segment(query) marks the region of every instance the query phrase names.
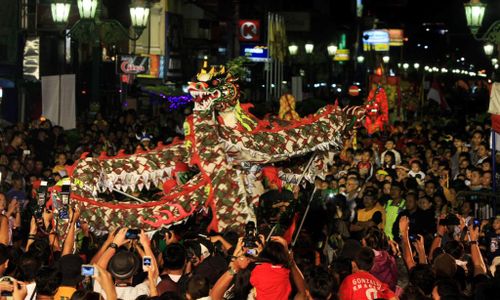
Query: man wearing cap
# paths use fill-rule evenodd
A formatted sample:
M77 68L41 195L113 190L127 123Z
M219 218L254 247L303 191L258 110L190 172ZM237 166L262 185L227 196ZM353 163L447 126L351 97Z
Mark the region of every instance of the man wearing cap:
M154 254L151 249L149 240L145 233L141 231L139 238L140 243L143 247L145 256L151 257L151 267L147 270L148 274L148 278L143 282L135 286L132 285L133 277L138 272L141 265L140 259L136 253L123 250L119 248L131 241L126 238L126 234L129 229L125 228L121 228L116 234L112 242L104 252L97 262L98 266L109 271L115 281L115 287L117 298L125 300L134 300L139 296L143 295L152 296L157 296L157 291L156 287L159 282L158 269ZM94 292L98 292L106 299L103 287L96 281L94 285Z

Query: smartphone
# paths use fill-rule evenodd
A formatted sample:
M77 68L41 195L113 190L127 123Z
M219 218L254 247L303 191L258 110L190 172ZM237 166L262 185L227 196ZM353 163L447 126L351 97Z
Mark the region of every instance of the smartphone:
M473 227L479 227L481 223L482 222L478 219L474 219L473 222Z
M132 239L130 240L137 239L139 238L139 232L140 234L139 230L135 229L128 229L128 232L127 230L125 238L128 239Z
M68 220L69 219L69 215L68 210L66 207L62 207L59 211L59 218L62 219Z
M70 191L70 185L68 184L63 184L61 190L61 201L63 205L69 205Z
M23 153L24 156L29 156L31 153L31 151L29 150L24 150Z
M43 207L45 205L47 188L47 181L41 181L40 187L37 194L38 198L38 205L39 207Z
M417 236L415 235L409 235L409 238L411 242L414 242L418 240Z
M144 256L142 259L142 263L143 269L145 269L151 267L152 263L152 258L149 256Z
M247 249L245 253L246 255L250 256L254 256L254 257L258 255L257 249Z
M82 276L86 276L93 277L97 275L97 271L93 265L82 265L81 268L81 274Z

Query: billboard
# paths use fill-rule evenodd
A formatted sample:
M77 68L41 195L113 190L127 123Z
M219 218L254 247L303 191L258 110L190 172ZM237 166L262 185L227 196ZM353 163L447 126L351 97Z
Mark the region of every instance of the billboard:
M390 42L389 41L390 46L403 46L404 36L404 31L401 29L388 29Z
M388 51L390 42L389 32L386 30L380 30L376 29L372 30L364 31L362 36L363 40L363 51L369 51L373 50L376 51Z
M164 56L156 55L143 55L139 56L129 55L124 55L118 57L117 64L117 73L122 74L133 75L137 75L137 77L150 78L164 78Z
M240 55L243 56L247 57L250 61L257 62L264 62L268 60L268 47L263 45L242 45L240 48Z

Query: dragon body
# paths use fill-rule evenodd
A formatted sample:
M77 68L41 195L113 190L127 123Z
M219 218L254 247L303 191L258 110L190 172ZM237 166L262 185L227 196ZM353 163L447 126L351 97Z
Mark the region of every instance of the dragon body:
M281 168L280 177L288 182L296 183L305 171L305 178L311 181L317 176L326 174L327 166L332 160L333 154L339 151L344 139L349 137L364 115L364 109L360 107L342 109L336 105L330 105L320 109L317 113L296 121L285 121L277 119L259 120L239 103L239 87L235 78L222 67L208 71L205 67L197 76L197 82L191 82L188 89L195 103L192 115L188 117L185 126L185 140L166 145L159 145L156 149L128 155L120 153L114 157L89 158L84 156L69 168L72 185L72 204L81 210L81 217L97 230L117 226L139 227L152 230L182 221L200 209L211 209L212 219L209 228L218 231L231 226L237 226L255 218L253 209L259 196L264 191L259 187L261 167L269 164L288 161L292 158L315 153L312 166L306 169L306 162L296 163L288 168ZM131 193L154 187L161 188L164 182L175 179L174 169L177 163L183 163L200 171L184 182L165 190L159 199L143 203L106 201L100 196L113 190ZM58 202L57 192L54 198Z

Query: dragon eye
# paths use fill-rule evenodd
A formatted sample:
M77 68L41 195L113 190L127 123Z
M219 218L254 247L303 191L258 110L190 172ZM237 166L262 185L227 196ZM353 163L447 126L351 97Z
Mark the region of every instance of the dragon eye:
M212 81L212 85L215 86L219 85L219 80L215 80L217 79L213 80Z

